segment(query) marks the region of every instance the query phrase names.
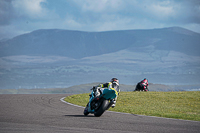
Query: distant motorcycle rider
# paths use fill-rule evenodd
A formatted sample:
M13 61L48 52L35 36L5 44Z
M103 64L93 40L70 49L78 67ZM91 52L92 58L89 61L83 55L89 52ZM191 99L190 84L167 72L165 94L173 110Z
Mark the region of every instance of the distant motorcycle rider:
M118 94L117 94L118 96L120 91L119 86L119 80L116 78L112 78L111 81L106 83L100 84L97 86L96 87L96 88L100 88L101 89L96 89L95 94L97 96L98 96L102 93L105 88L110 89L115 89L116 90ZM113 108L114 108L116 103L117 97L117 95L115 99L112 99L113 102L112 107Z
M149 91L148 88L148 80L145 78L137 84L135 91Z

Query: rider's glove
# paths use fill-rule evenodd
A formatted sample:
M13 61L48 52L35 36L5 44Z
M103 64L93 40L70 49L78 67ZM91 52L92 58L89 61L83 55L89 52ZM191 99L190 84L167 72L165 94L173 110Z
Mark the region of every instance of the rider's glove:
M103 84L100 84L97 86L103 88Z

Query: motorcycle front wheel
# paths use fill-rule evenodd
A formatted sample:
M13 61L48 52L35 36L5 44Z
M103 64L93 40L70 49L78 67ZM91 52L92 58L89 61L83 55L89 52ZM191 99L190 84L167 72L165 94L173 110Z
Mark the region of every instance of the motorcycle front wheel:
M94 113L94 114L96 117L100 117L105 111L106 110L109 103L109 101L107 100L103 100L102 104L100 106Z
M88 109L88 104L87 104L84 110L83 114L86 116L89 114Z

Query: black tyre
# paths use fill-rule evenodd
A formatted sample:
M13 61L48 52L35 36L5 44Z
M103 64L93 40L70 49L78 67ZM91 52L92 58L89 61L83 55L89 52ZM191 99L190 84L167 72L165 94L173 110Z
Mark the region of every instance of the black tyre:
M108 100L104 100L98 110L94 112L94 114L96 117L100 117L105 111L106 110L109 103L109 101Z
M89 114L88 109L88 103L84 110L83 114L86 116Z

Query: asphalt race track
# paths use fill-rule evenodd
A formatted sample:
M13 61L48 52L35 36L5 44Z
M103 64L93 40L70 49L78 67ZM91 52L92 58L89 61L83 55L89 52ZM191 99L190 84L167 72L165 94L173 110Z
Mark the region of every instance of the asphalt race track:
M173 119L169 119L153 117L140 116L131 114L125 114L110 112L106 112L100 117L95 117L92 114L87 117L83 115L83 108L78 107L67 104L61 101L60 99L67 96L67 94L15 94L13 95L0 95L0 133L95 133L139 133L143 132L156 133L166 133L164 132L173 133L187 133L200 132L200 122L193 121L189 121Z

